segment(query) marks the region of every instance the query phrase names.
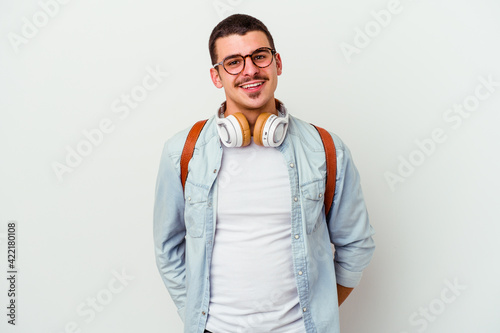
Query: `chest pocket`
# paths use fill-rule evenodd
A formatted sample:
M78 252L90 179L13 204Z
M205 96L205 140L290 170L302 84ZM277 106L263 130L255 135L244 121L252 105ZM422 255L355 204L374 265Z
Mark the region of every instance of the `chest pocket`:
M306 228L307 234L313 233L318 227L322 223L327 223L324 214L324 197L325 187L324 180L318 180L301 186L303 215L306 224Z
M202 236L204 231L207 211L207 206L208 190L188 182L186 182L185 197L185 204L184 217L187 234L192 237L197 238Z

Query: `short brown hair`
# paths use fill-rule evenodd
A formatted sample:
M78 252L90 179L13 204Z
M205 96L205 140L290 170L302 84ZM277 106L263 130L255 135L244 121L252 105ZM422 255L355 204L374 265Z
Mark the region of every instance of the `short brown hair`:
M265 33L268 39L271 48L275 48L273 39L268 29L261 21L251 16L243 14L234 14L219 22L212 32L209 39L209 50L212 63L214 65L217 61L217 55L215 47L215 43L218 38L220 38L235 34L240 35L244 35L248 32L253 31L261 31Z

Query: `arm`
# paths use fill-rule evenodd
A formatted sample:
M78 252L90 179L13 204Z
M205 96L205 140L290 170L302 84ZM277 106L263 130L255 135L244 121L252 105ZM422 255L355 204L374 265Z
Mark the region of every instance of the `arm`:
M168 150L168 141L164 147L161 159L156 185L153 224L154 239L156 262L159 271L163 281L178 310L180 317L184 322L184 311L186 295L185 280L185 233L186 233L184 221L184 196L179 173L176 169Z
M332 208L327 218L331 242L335 247L335 270L338 287L338 295L339 305L346 299L354 287L359 284L363 271L371 260L375 247L372 237L374 231L370 224L360 184L359 174L354 164L349 150L337 136L333 135L337 149L337 170L336 191Z

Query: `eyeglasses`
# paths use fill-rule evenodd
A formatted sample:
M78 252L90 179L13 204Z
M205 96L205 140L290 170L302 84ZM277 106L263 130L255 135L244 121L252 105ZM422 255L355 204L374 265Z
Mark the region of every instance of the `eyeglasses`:
M244 56L240 55L231 55L227 57L222 61L218 63L213 65L214 68L220 65L222 65L226 72L232 75L236 75L242 72L245 67L245 59L249 56L254 65L260 68L264 68L269 66L272 62L273 58L277 51L268 47L263 47L256 50L250 54Z

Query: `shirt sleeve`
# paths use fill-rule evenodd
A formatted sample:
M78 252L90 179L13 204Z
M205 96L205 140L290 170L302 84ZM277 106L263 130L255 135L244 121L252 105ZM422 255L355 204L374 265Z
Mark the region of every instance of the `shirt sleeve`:
M179 156L173 156L169 153L167 141L164 146L162 154L156 183L153 222L154 247L155 251L156 263L162 279L169 293L177 308L182 321L184 321L184 310L186 299L186 289L185 282L186 278L185 261L185 237L186 231L184 221L184 194L180 179L180 172L176 170L175 165L173 160L179 161Z
M374 230L370 224L368 215L361 187L359 174L354 164L349 150L338 137L332 135L335 141L337 156L337 167L336 188L331 211L327 217L330 239L335 248L335 270L337 283L346 287L353 288L359 284L363 271L368 265L372 258L375 247L373 238Z

